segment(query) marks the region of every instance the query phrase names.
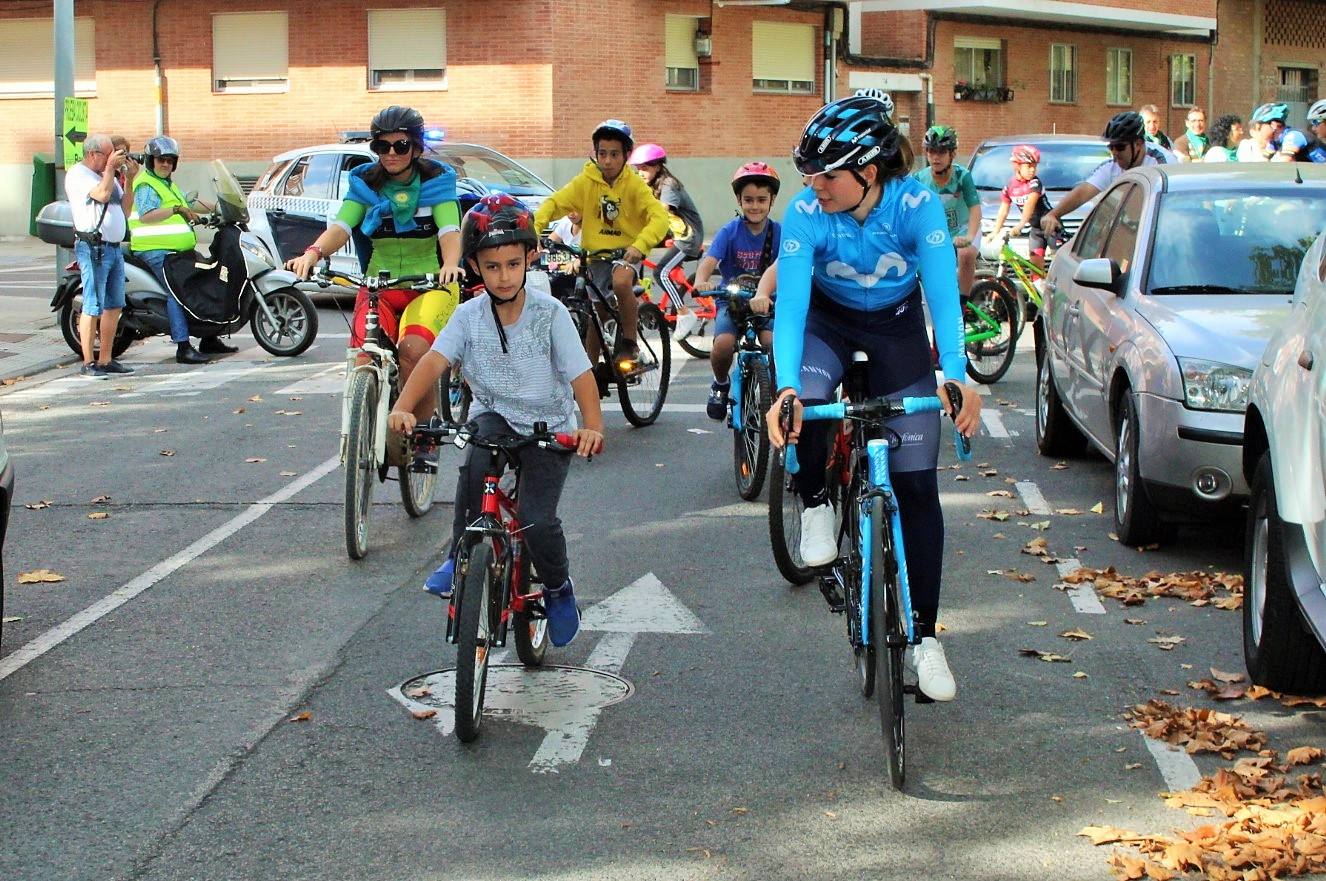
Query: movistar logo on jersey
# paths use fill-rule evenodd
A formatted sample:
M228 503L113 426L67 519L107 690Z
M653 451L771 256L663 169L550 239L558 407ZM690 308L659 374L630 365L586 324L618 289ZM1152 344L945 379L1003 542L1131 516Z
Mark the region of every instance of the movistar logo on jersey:
M829 277L851 281L865 287L874 287L887 278L889 272L896 270L899 278L905 277L908 267L906 260L897 252L890 252L879 256L874 273L861 273L848 264L840 261L830 261L825 268L825 272Z
M913 210L931 198L931 190L923 190L918 193L906 193L902 195L900 200L908 210Z
M810 215L817 213L821 210L818 200L812 199L808 201L798 201L794 203L797 211L803 214Z

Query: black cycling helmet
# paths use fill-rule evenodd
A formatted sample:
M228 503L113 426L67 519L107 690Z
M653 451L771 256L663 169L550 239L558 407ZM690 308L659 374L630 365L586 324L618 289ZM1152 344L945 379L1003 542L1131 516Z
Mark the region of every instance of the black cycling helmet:
M160 135L149 140L146 144L144 150L145 156L158 158L170 156L178 159L181 154L177 140L168 136Z
M599 141L605 138L623 142L623 152L629 155L634 150L634 142L631 126L625 122L617 119L608 119L600 123L593 132L591 139L596 151Z
M465 258L474 258L479 251L510 244L523 244L527 251L538 247L538 240L532 212L520 202L507 193L494 193L481 198L464 216L461 226L462 251Z
M898 157L900 134L889 118L888 106L881 98L871 95L856 95L826 104L813 116L804 129L800 142L793 151L792 158L799 172L807 176L843 169L850 170L859 177L859 169L875 163L889 163Z
M398 105L393 105L379 111L374 117L370 126L371 137L377 138L384 134L397 133L405 133L420 149L424 149L424 120L422 115L412 108Z
M1133 111L1127 111L1116 114L1107 124L1103 133L1102 137L1111 143L1121 143L1144 139L1145 135L1144 124L1140 113Z
M958 142L956 129L943 125L933 125L924 134L923 145L924 149L957 151Z

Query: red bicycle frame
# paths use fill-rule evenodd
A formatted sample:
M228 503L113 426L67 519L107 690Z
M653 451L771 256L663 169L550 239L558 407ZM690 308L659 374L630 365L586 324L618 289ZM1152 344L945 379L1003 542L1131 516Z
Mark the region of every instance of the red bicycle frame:
M677 264L667 276L683 295L690 295L695 302L694 312L700 320L714 320L717 315L716 303L712 297L696 290L687 276L681 264ZM669 297L661 296L660 307L667 321L675 325L677 312L675 306ZM648 289L642 286L638 291L639 298L645 302L652 302L652 297ZM642 262L643 268L652 271L657 270L657 264L646 257ZM664 247L670 247L673 241L669 240L664 243Z

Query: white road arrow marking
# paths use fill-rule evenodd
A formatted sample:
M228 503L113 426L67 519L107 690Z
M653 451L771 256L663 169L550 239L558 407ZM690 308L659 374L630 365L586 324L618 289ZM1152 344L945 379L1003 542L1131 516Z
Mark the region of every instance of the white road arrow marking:
M529 766L535 773L557 773L563 765L578 763L603 709L629 698L634 687L619 675L640 633L704 634L708 632L701 621L652 574L648 574L583 612L582 630L606 633L581 668L554 666L528 670L518 665L490 665L485 698L485 715L538 727L547 732ZM432 720L440 733L450 735L454 728L455 670L436 672L387 691L408 710L437 710ZM422 686L430 692L415 699L406 694Z

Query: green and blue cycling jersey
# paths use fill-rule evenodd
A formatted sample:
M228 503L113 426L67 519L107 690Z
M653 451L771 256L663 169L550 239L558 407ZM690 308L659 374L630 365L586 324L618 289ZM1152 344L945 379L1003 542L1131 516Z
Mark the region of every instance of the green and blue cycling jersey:
M962 382L966 371L961 310L957 291L956 256L939 196L911 177L886 181L880 200L862 224L849 211L825 213L809 187L792 199L784 215L778 266L778 309L775 317L774 356L779 383L799 393L806 321L811 303L812 287L834 302L854 310L876 311L900 304L923 282L925 299L933 321L941 368L946 378Z

